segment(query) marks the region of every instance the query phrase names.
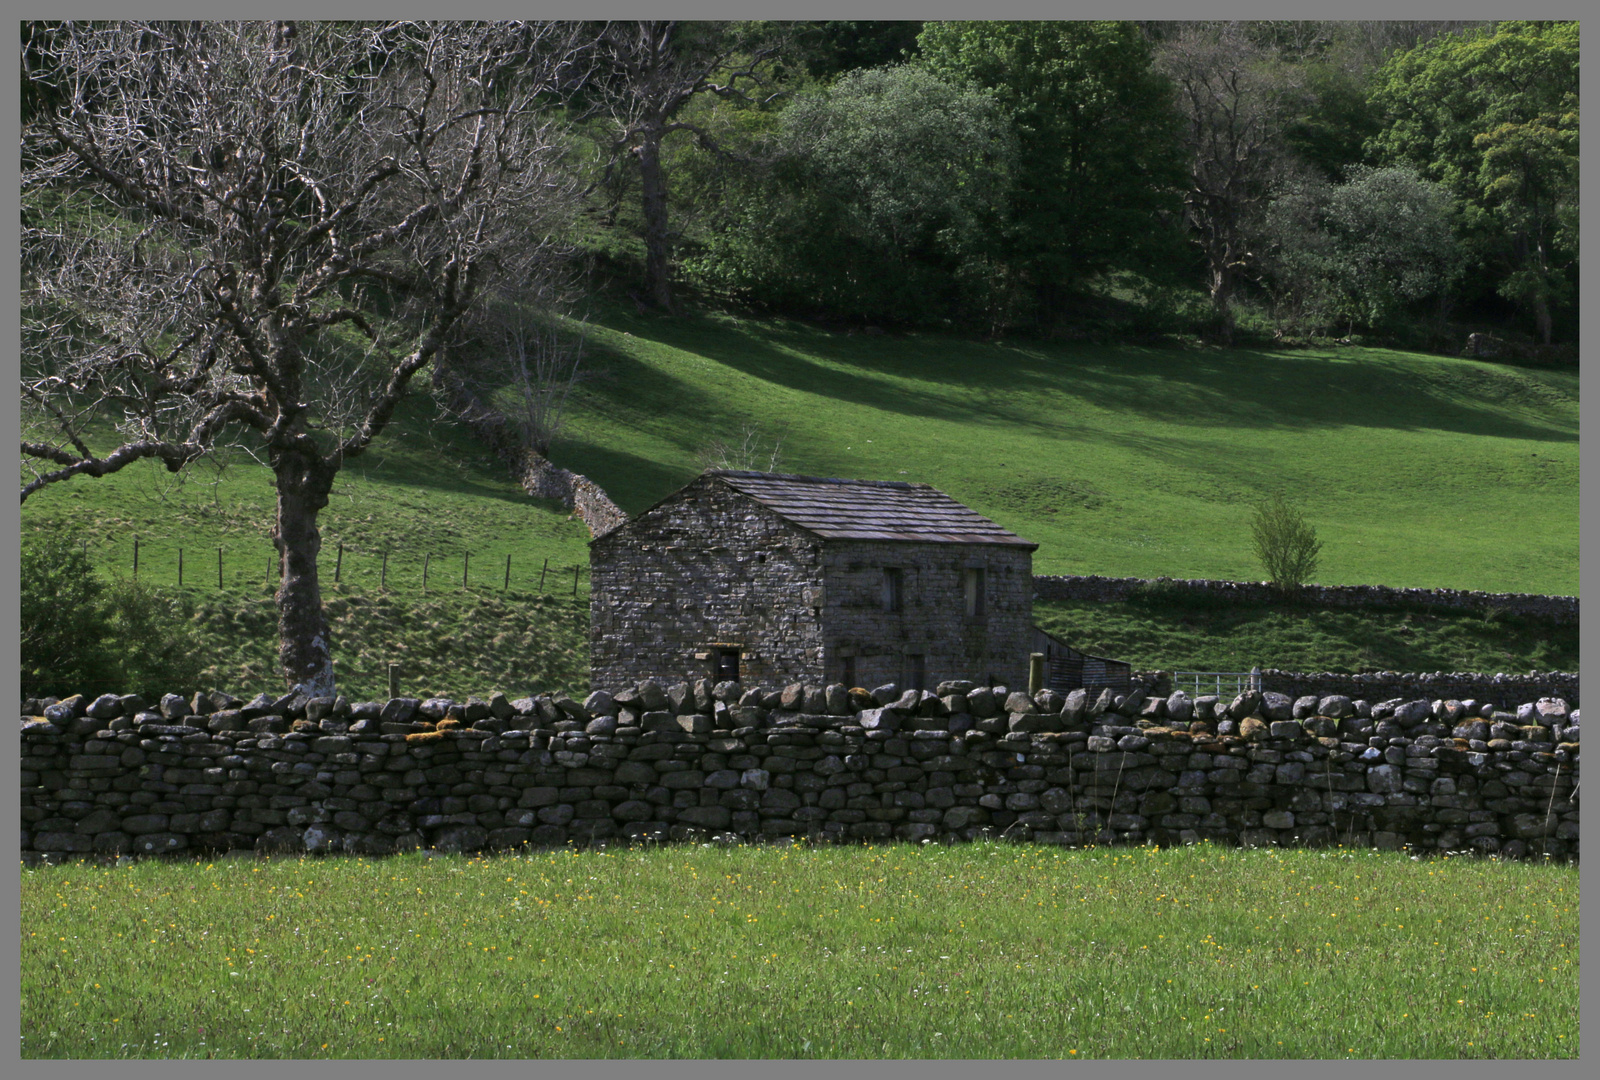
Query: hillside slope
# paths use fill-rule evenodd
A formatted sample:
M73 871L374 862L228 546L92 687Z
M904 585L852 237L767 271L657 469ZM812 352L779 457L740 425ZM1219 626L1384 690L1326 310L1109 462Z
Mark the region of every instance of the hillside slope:
M593 378L584 384L557 462L595 479L629 512L642 510L698 472L697 455L715 439L734 440L753 425L767 449L779 437L785 472L931 483L1040 545L1036 572L1260 579L1247 531L1251 502L1275 490L1300 503L1325 542L1318 582L1575 594L1578 582L1578 377L1572 373L1520 369L1470 360L1358 348L1280 352L967 341L931 334L851 335L786 321L755 321L720 315L655 318L610 310L594 323Z

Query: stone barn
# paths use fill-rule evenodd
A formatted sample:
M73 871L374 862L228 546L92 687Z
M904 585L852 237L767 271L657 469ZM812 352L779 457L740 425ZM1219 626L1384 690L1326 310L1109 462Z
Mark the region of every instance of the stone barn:
M942 679L969 679L1026 687L1031 637L1032 553L1037 547L928 485L711 470L591 545L591 686L612 689L649 677L674 681L706 677L775 686L796 682L931 689Z

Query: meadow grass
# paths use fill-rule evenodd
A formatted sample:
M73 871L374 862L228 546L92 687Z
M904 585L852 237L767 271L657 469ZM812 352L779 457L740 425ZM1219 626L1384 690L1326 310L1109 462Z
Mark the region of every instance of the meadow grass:
M481 1058L1557 1058L1578 1057L1578 874L1575 866L1346 850L1084 849L981 843L951 846L617 848L498 856L291 859L24 868L21 889L21 1055L26 1058Z
M1247 527L1252 503L1277 492L1300 504L1325 544L1316 582L1577 594L1578 376L1455 358L1364 348L1265 350L1094 345L1075 342L981 342L933 333L855 336L792 321L703 314L661 319L607 307L594 316L593 379L579 387L568 436L555 452L557 462L594 478L630 513L643 510L698 472L697 454L714 437L736 439L747 424L760 430L766 446L781 435L784 469L802 474L927 482L1036 543L1035 572L1260 580Z

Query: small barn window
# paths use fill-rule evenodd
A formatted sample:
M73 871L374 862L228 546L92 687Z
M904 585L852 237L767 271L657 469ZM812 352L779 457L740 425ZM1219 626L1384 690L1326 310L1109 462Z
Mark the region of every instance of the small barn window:
M883 569L883 593L882 597L884 610L895 612L903 611L903 572L901 568L887 567Z
M965 614L970 617L982 617L986 612L985 583L986 573L983 567L969 567L964 570L964 600Z
M715 657L715 676L717 680L722 681L730 680L737 681L740 677L740 667L741 651L736 649L717 649Z

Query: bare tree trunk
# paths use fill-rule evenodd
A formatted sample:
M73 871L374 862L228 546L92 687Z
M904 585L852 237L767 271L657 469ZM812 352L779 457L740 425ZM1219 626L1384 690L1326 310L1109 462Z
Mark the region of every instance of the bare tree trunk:
M273 541L280 555L280 585L275 597L279 610L280 666L291 689L298 687L311 696L331 696L336 692L329 630L321 599L317 563L321 540L316 516L327 504L333 473L321 462L308 461L286 453L276 465L278 499Z
M646 289L652 303L667 314L673 310L670 283L670 255L668 233L668 199L665 179L660 166L660 153L662 134L657 124L643 130L641 141L636 151L640 167L643 217L645 221L646 267Z

